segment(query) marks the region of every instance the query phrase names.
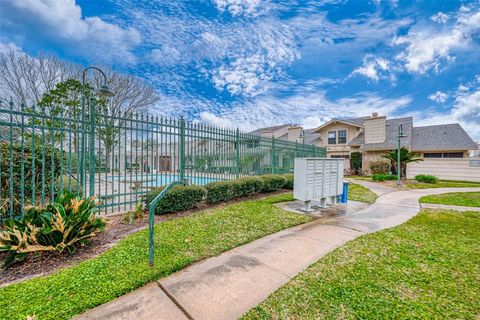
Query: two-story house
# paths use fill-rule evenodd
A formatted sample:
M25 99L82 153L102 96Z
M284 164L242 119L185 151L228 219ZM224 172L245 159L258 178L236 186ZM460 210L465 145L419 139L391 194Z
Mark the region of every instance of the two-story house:
M405 136L400 139L400 145L418 154L425 159L461 159L469 157L469 150L475 149L476 145L470 137L458 123L416 127L413 126L413 117L408 117L388 119L373 112L372 116L349 119L333 119L310 131L320 135L317 145L327 148L327 157L349 159L351 152L362 152L362 168L365 172L369 173L369 163L373 160L381 159L386 152L397 148L399 126ZM412 167L417 166L419 170L427 171L424 165L412 165ZM438 162L434 165L443 165L448 161ZM431 173L437 173L434 169ZM433 165L433 161L428 163ZM345 165L348 166L348 160Z

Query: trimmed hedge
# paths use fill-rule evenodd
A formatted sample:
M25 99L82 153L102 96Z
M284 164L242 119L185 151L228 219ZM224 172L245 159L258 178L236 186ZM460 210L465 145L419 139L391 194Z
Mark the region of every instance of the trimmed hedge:
M245 177L233 180L232 181L234 193L236 197L241 197L248 196L262 192L264 185L264 181L259 177L254 176L250 177Z
M282 189L293 189L293 174L285 174L283 175L273 174L268 175L244 177L233 180L218 181L209 183L202 187L193 185L189 186L174 186L159 202L155 210L156 214L170 213L188 210L197 207L204 200L209 204L215 204L228 201L236 198L249 196L263 192L270 192ZM145 207L148 207L149 203L166 187L153 188L144 198Z
M381 181L392 180L396 180L397 178L397 176L396 175L384 174L373 174L372 176L372 180L375 181Z
M274 174L271 174L267 175L263 175L259 177L263 180L264 187L263 185L263 191L266 192L272 192L281 189L285 185L286 181L285 177L281 175Z
M206 185L203 187L207 190L206 202L210 204L214 204L231 200L235 197L235 192L234 187L232 181L219 181L217 182L213 182Z
M415 176L415 180L419 182L429 183L434 184L438 183L439 178L435 176L431 175L425 175L421 174Z
M155 209L156 214L172 213L192 209L197 207L205 197L207 193L206 189L200 186L193 185L187 186L183 186L177 185L172 188L158 203ZM146 195L144 201L147 208L149 204L165 187L163 186L154 189Z
M292 174L284 174L283 176L285 179L285 183L283 187L283 188L288 189L293 189L294 185L294 175Z

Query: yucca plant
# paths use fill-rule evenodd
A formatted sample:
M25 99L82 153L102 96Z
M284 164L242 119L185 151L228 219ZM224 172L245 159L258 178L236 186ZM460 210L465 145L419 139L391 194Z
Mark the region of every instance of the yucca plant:
M95 216L96 207L97 205L94 199L81 199L74 194L66 192L58 196L54 202L44 207L32 207L26 208L23 217L18 220L9 220L4 223L0 230L0 252L8 252L7 259L3 262L5 267L16 261L22 260L29 253L43 251L55 251L60 253L66 250L69 252L74 252L77 246L84 244L87 240L95 235L97 231L102 230L105 226L105 222L101 219Z

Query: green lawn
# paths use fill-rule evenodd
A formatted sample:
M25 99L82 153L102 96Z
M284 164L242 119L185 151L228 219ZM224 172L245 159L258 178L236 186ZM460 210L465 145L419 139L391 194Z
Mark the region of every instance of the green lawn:
M431 195L420 198L420 203L444 204L447 205L467 206L472 207L480 207L480 192L460 192L456 193L447 193L436 195Z
M175 272L198 260L217 255L224 251L292 226L304 223L312 220L307 216L290 213L275 207L273 203L293 200L292 194L281 194L261 200L247 201L208 211L193 216L172 220L158 224L155 230L155 265L152 269L148 265L148 230L143 230L124 239L108 251L96 258L62 270L55 274L18 283L0 289L0 319L24 319L28 316L36 316L36 319L67 319L86 310L111 300L150 282Z
M243 319L480 319L480 213L437 210L423 210L420 214L401 226L357 238L324 257L270 296L265 301L245 315Z
M438 183L434 184L419 182L418 182L414 180L406 180L401 182L408 188L411 189L419 189L434 188L465 187L476 187L480 188L480 183L476 182L458 181L440 180Z
M358 184L352 183L350 183L349 186L348 200L364 202L369 203L374 203L378 196L373 192L369 189L365 187Z

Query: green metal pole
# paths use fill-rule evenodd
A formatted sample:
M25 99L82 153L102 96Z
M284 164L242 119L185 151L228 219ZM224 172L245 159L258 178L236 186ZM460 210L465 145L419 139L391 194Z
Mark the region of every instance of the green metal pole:
M90 123L89 138L90 138L89 143L89 196L93 198L95 191L95 149L95 108L93 94L90 97L90 109L89 107L90 120L89 118Z
M237 180L239 178L240 168L240 135L239 128L237 128L236 131L236 176Z
M273 136L272 137L272 157L271 161L272 169L272 174L275 174L275 140Z
M400 133L398 134L397 155L397 185L400 185L401 183L401 165L400 148Z
M179 126L180 131L179 134L180 134L179 139L179 176L181 182L182 180L182 183L185 183L185 121L183 117L184 116L181 116Z
M84 183L85 175L84 177L85 171L85 132L86 113L85 110L86 99L85 84L85 80L83 80L82 89L82 93L81 122L81 136L80 157L79 173L76 173L80 175L80 181L79 185L83 192Z

